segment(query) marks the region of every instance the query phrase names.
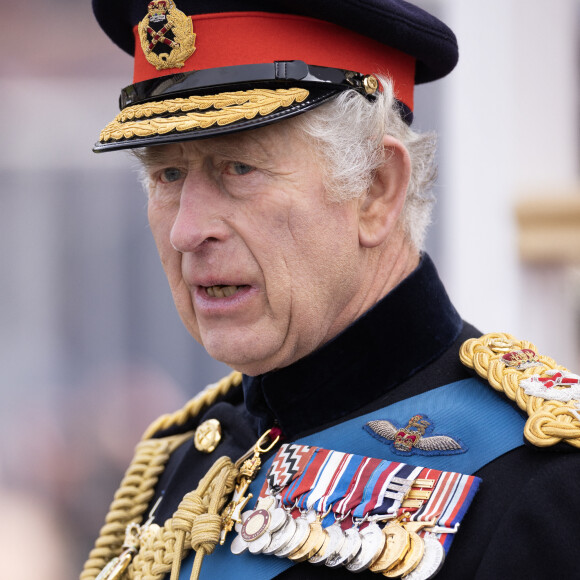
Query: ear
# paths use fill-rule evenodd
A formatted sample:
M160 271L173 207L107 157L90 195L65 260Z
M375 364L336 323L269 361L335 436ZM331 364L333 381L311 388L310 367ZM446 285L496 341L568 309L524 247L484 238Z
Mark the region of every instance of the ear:
M359 206L359 243L364 247L371 248L379 245L388 239L397 226L404 204L411 173L411 163L408 151L400 141L390 136L385 136L383 140L384 152L384 159L382 164L377 170L371 186L365 197L361 198Z

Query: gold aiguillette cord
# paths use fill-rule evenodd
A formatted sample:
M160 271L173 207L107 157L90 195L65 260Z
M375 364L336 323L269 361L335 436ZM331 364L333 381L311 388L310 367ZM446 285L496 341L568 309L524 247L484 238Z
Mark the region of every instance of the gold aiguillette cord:
M241 522L241 513L253 494L247 494L250 485L257 475L262 465L260 456L272 450L280 438L279 434L267 444L271 430L269 429L263 434L249 451L237 461L235 465L230 464L230 473L235 472L235 485L232 498L220 515L220 527L219 536L213 536L203 523L200 527L194 523L191 534L191 543L196 551L195 557L190 578L193 580L198 579L204 556L212 551L219 539L220 544L224 543L228 532L232 530L235 524ZM209 507L206 513L209 517L213 518L214 509L221 503L221 492L225 489L222 481L213 486L204 483L208 476L209 472L198 486L207 489L215 487L209 499ZM181 563L180 549L176 549L174 553L174 559L171 571L171 580L178 580ZM227 476L222 469L217 479L222 479ZM216 465L228 458L223 457L216 461ZM203 520L203 516L198 515L196 519ZM210 472L214 470L215 463Z
M164 496L160 496L153 506L145 523L140 525L134 522L127 525L125 533L125 540L122 547L123 550L120 555L112 559L108 563L98 575L95 580L118 580L122 578L133 558L139 550L141 537L145 530L150 526L153 521L155 512L161 501Z

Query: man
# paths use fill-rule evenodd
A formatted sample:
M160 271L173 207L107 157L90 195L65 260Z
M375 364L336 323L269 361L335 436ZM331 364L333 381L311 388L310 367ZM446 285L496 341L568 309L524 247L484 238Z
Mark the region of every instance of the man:
M433 177L433 139L411 130L413 83L434 80L451 71L457 59L456 39L447 27L423 11L398 0L364 2L244 3L243 9L229 2L127 2L121 7L110 0L94 0L95 15L114 41L135 56L135 83L122 91L120 115L104 129L94 150L134 149L143 164L151 227L179 314L188 330L213 356L239 371L210 388L180 412L155 423L142 441L81 578L215 578L232 575L257 578L342 578L355 572L412 578L541 578L574 573L575 514L562 508L577 499L578 485L570 475L578 466L578 428L578 378L536 351L534 346L506 335L481 335L456 314L422 246L432 202L428 189ZM559 442L563 450L544 452L537 448ZM508 395L496 394L472 369ZM509 398L532 414L528 423Z

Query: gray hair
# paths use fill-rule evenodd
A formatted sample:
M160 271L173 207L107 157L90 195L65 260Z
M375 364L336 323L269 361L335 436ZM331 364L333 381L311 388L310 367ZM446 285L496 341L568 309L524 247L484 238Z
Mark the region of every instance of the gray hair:
M427 228L431 220L431 213L435 198L430 191L436 176L435 158L436 138L433 133L420 134L412 130L403 120L399 104L395 98L392 83L388 78L380 77L383 90L374 102L370 102L353 90L344 92L335 99L297 118L296 125L311 139L315 140L315 149L323 162L328 193L331 200L338 202L363 196L369 189L376 171L384 162L383 137L387 134L399 140L408 150L411 161L411 175L401 221L405 232L417 250L422 250Z

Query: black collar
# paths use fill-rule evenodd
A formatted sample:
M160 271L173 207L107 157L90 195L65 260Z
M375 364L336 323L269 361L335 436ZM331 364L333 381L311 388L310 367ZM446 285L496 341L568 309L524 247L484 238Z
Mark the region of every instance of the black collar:
M259 423L259 430L263 431L277 423L287 438L350 414L380 397L434 360L449 347L458 336L462 327L461 319L451 303L429 256L424 255L418 267L383 299L341 333L313 353L285 368L253 377L243 376L243 386L246 409Z

